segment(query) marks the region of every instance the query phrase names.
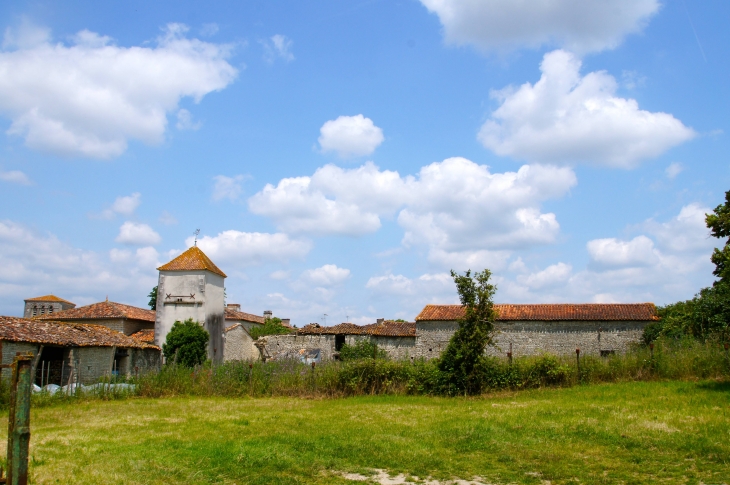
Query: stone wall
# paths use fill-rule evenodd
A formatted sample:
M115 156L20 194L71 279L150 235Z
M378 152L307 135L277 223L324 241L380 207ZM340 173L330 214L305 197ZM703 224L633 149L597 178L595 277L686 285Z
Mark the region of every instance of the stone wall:
M625 353L632 345L641 341L643 329L648 322L640 321L609 322L559 321L551 322L518 321L495 323L495 346L487 349L487 355L506 356L511 344L513 357L550 353L556 355L575 355L575 348L580 348L583 355L600 355L604 353ZM350 346L363 339L370 340L386 351L390 358L399 360L424 358L428 360L439 357L458 327L458 323L453 321L416 322L416 337L389 337L358 335L347 335L344 341ZM331 359L335 349L335 335L279 335L266 337L266 351L270 356L282 351L297 351L303 349L321 349L323 360Z
M223 357L224 361L241 361L258 360L259 356L259 351L253 344L253 340L247 331L243 326L237 326L225 332Z
M0 341L1 360L3 365L12 364L17 352L26 353L30 352L36 357L40 346L36 344L7 341ZM10 378L12 374L12 369L8 368L1 368L1 374L2 378Z

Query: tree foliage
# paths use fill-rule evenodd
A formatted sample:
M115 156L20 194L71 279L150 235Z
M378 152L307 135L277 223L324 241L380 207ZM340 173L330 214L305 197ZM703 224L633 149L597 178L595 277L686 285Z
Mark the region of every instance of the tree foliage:
M170 331L167 335L166 340L162 347L163 353L168 363L176 362L179 365L190 367L201 364L207 359L207 347L209 339L209 334L199 323L190 318L182 322L176 321Z
M150 298L148 304L151 310L156 310L157 302L158 286L155 286L147 296Z
M249 333L253 339L257 339L261 336L270 335L289 334L293 331L291 329L283 325L281 319L277 317L267 318L263 326L257 326L250 329Z
M438 363L438 367L441 372L444 392L449 395L464 394L479 394L483 388L479 369L485 364L485 348L493 343L493 326L496 316L492 300L497 287L489 282L492 273L486 269L471 276L471 269L461 276L452 270L451 275L455 282L461 303L465 311L464 316L458 321L459 327L450 340Z
M354 345L344 344L340 351L340 359L344 361L354 360L366 358L385 359L387 355L386 351L379 348L377 344L367 340L359 340Z

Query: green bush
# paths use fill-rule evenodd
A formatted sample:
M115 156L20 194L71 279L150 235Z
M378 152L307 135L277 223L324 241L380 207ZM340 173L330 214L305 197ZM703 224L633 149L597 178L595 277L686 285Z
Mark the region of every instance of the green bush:
M387 354L385 350L378 348L377 344L367 340L359 340L354 345L344 344L340 351L340 359L344 361L354 360L366 358L370 358L383 359L387 358Z
M207 354L207 347L209 339L209 333L198 323L191 318L182 322L178 321L174 322L173 327L167 335L166 340L162 347L163 353L168 363L175 363L182 366L189 367L193 367L202 363L206 360Z
M266 319L264 325L260 327L258 326L251 329L249 333L253 339L258 339L260 336L271 335L287 334L291 333L291 329L282 325L281 319L276 317L272 318Z

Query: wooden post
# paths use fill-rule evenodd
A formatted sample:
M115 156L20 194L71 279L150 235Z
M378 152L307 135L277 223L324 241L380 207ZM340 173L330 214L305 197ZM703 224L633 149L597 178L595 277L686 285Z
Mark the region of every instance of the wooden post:
M44 345L40 345L37 353L33 361L32 367L31 371L33 375L33 379L35 380L36 371L37 369L37 365L39 361L44 348Z
M576 348L576 355L577 365L578 377L579 383L581 379L580 366L580 349L578 348Z
M12 379L10 409L8 423L8 445L7 454L8 466L7 483L13 485L28 485L28 456L30 436L30 399L32 384L32 354L22 354L18 353L13 364L13 375Z

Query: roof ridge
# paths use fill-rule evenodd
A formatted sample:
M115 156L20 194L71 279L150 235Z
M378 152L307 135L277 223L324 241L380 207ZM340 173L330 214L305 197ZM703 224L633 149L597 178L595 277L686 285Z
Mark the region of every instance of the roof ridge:
M192 246L167 263L157 268L160 271L185 271L206 270L226 278L226 274L216 266L210 258L197 246Z

